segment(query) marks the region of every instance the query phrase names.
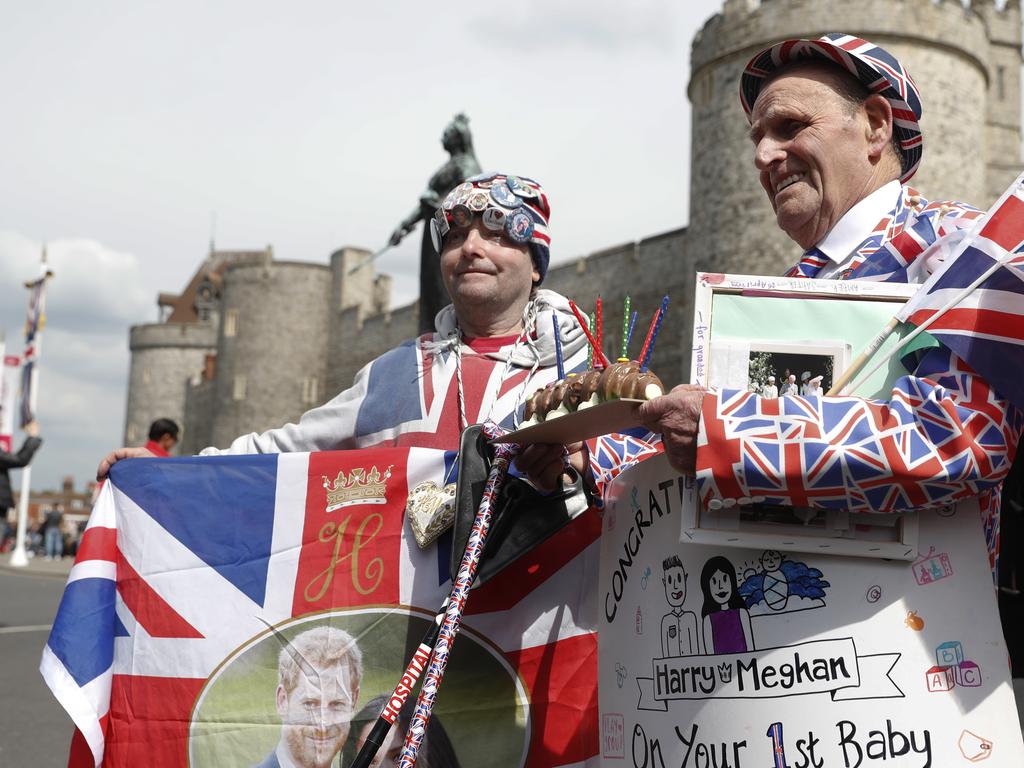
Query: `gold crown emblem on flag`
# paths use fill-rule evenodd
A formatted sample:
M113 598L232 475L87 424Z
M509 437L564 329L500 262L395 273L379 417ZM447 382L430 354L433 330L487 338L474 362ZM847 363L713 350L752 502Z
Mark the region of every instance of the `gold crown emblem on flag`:
M382 476L376 466L372 466L368 472L363 468L353 469L347 476L344 470L340 471L332 483L327 476L323 476L323 486L327 492L327 512L358 504L384 504L386 500L386 490L387 482L390 478L393 465L389 465Z

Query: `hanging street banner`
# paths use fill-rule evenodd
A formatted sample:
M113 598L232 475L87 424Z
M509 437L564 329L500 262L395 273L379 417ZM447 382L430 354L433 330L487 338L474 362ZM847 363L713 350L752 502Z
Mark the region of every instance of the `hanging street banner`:
M659 455L620 474L612 486L603 520L599 584L599 676L602 765L638 768L843 768L957 766L981 763L998 766L1024 766L1024 752L978 506L970 500L954 508L918 512L916 559L892 560L743 547L743 524L732 533L733 545L690 542L681 519L692 519L695 489Z
M13 451L13 437L15 429L15 419L17 396L19 385L20 359L13 355L2 355L2 366L0 373L0 450L9 453Z

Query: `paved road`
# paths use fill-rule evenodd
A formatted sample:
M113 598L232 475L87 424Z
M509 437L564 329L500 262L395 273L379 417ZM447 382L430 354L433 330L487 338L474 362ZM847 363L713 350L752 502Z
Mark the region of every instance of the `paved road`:
M73 726L38 674L39 659L64 586L64 577L18 573L0 569L0 678L3 682L3 693L0 697L0 766L64 766L66 762Z

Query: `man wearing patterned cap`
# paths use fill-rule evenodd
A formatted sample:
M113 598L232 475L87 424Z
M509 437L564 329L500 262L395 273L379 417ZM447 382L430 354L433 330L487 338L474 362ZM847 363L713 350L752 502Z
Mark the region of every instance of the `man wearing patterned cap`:
M756 54L747 65L740 80L741 103L748 118L756 170L780 226L805 252L787 276L922 283L932 270L941 248L982 214L959 202L928 202L906 184L921 163L924 143L919 122L923 107L915 84L899 60L873 43L844 34L830 34L816 40L784 40ZM843 449L854 439L889 459L872 470L867 464L835 473L822 466L821 475L845 478L845 486L827 498L817 495L813 482L798 465L786 464L779 483L743 470L749 461L722 462L724 455L745 455L763 435L764 418L779 414L777 401L759 399L736 416L736 392L709 393L689 384L640 407L646 426L663 434L666 450L675 468L697 477L702 500L712 508L761 497L775 503L799 506L834 506L839 501L854 511L890 512L941 505L969 496L979 496L993 568L998 546L998 494L1000 483L1011 464L1021 430L1023 416L949 350L941 347L924 351L912 373L894 384L893 407L852 397L828 398L832 406L847 404L850 420L869 426L869 435L832 434L823 415L826 398L809 397L813 413L801 435L774 438L842 464L849 460ZM928 429L928 409L946 413L943 430ZM974 458L967 462L951 460L963 453Z

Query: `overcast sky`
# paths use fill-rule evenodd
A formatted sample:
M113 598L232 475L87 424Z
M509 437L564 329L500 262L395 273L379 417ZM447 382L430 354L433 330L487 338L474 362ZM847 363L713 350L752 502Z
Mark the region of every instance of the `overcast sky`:
M214 211L216 246L229 250L273 246L276 258L322 262L342 244L377 249L415 205L426 182L447 156L439 144L443 128L456 112L468 113L481 166L535 177L551 195L554 262L686 224L688 207L689 107L686 92L692 35L721 6L719 1L520 0L514 3L422 2L341 3L315 0L287 5L263 0L165 3L97 0L87 3L0 0L0 104L0 330L6 330L8 353L20 353L26 292L21 283L37 272L40 246L46 240L53 270L41 369L39 416L46 442L34 465L33 487L54 487L69 473L80 488L107 449L119 446L124 427L129 325L156 320L156 292L180 292L208 250ZM379 269L395 276L395 303L415 298L419 237L417 232L379 261Z

